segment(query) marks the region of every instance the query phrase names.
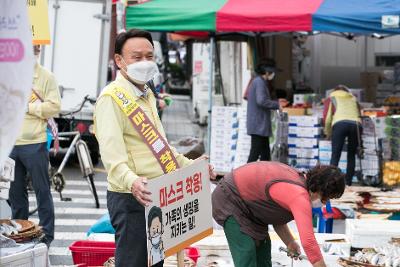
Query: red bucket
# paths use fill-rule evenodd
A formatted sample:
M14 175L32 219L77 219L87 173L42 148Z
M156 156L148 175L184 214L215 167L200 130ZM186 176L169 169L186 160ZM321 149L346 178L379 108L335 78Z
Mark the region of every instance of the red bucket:
M186 256L193 260L196 264L197 262L197 261L200 256L200 252L198 248L194 247L187 247L189 248L185 248L185 250Z

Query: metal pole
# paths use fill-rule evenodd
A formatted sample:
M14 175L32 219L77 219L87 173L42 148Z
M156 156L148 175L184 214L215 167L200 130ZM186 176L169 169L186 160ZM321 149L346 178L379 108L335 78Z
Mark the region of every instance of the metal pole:
M57 39L56 41L57 33L57 26L58 14L58 10L60 7L59 0L56 0L54 4L53 5L54 10L55 8L54 18L53 35L52 46L52 50L51 67L51 71L54 72L55 54L56 45Z
M107 80L107 73L109 54L110 37L111 27L112 9L112 5L111 1L103 1L103 7L102 12L99 16L95 17L101 20L101 25L100 50L98 70L97 85L96 98L100 94L101 90L106 86Z
M214 52L215 38L212 36L210 39L210 51L209 56L210 60L209 83L208 94L209 92L208 117L208 136L207 134L208 142L208 154L210 154L211 144L211 119L213 102L212 98L213 94L213 88L214 68L214 64L213 60Z

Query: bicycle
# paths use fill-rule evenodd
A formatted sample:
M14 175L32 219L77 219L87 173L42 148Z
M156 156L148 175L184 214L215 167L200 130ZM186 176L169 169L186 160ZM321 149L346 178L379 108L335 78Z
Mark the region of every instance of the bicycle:
M53 184L55 191L59 193L61 201L70 201L73 199L66 197L62 197L62 191L64 188L66 183L62 172L72 153L74 152L78 155L78 160L83 177L88 182L89 188L94 198L96 208L100 207L97 191L94 182L94 170L93 165L88 147L85 141L81 139L81 133L78 131L73 131L69 132L61 132L57 135L61 138L60 139L73 137L73 138L63 159L56 172L51 166L49 169L49 174L52 185ZM80 106L77 110L64 114L60 114L60 117L72 116L82 110L86 102L95 103L95 100L91 99L87 94L84 99ZM36 206L35 208L29 211L29 215L31 215L38 211Z

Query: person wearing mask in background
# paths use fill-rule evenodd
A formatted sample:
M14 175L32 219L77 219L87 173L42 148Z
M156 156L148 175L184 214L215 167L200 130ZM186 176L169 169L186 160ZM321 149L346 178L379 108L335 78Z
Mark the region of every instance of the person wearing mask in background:
M49 165L49 156L47 148L47 133L46 131L48 120L60 113L61 99L57 82L53 74L42 66L37 62L35 65L32 89L32 93L26 108L26 113L21 133L10 155L15 162L15 180L11 184L9 196L9 202L12 212L12 219L22 219L27 220L29 216L29 204L27 190L27 172L31 174L32 185L35 192L38 206L39 224L42 228L44 233L42 240L48 247L54 238L54 222L55 220L53 200L50 188L50 180L48 171ZM34 55L38 57L40 53L40 45L34 45Z
M314 235L312 217L312 207L319 207L329 199L342 197L345 187L345 178L338 167L319 165L311 169L306 173L298 173L295 169L281 163L260 161L247 164L234 170L220 181L212 195L213 216L217 223L223 226L235 267L271 267L271 242L268 232L268 226L273 225L275 231L287 247L290 255L295 258L301 253L300 248L291 233L287 225L289 221L295 220L303 248L311 264L315 267L326 267L325 263Z
M342 85L338 85L324 102L324 122L325 126L324 130L327 138L332 140L332 154L330 164L336 166L338 166L345 141L347 140L347 158L346 181L346 185L351 185L355 170L355 159L357 148L359 144L358 139L358 135L361 131L360 109L356 97L350 93L348 88Z
M157 113L155 95L145 84L158 73L157 65L154 61L153 42L150 32L134 29L118 34L115 43L115 52L114 57L116 64L120 70L115 80L103 90L97 101L94 114L95 135L99 143L101 157L108 174L107 207L109 211L111 222L115 230L116 252L115 250L116 267L148 267L145 209L151 202L150 192L146 189L147 179L152 179L186 166L190 165L193 161L178 153L175 148L169 146L163 127ZM210 165L210 175L214 179L215 175ZM163 262L161 262L153 266L163 266Z
M273 79L277 70L275 61L272 59L262 59L257 66L256 69L257 76L252 80L248 88L246 97L248 101L247 108L247 134L251 136L251 147L248 162L253 162L259 160L264 161L268 161L271 159L269 142L269 138L272 134L271 123L271 110L276 110L286 106L288 103L286 99L280 99L277 101L271 99L267 82Z

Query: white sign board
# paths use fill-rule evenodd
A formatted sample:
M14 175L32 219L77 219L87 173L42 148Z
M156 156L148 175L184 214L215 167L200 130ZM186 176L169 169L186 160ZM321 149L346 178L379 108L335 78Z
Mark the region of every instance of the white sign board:
M34 65L34 60L32 44L32 35L30 31L27 6L26 1L2 0L0 6L0 149L0 166L8 156L18 136L20 131L32 85Z
M209 96L208 89L209 91L210 68L210 45L207 43L193 43L193 79L192 81L193 107L197 112L199 116L200 123L206 123L208 114L208 106Z
M212 212L210 186L208 164L204 159L196 162L189 166L176 171L148 181L148 189L152 194L153 201L145 210L148 244L148 252L149 266L156 264L165 258L178 252L207 236L212 234Z

